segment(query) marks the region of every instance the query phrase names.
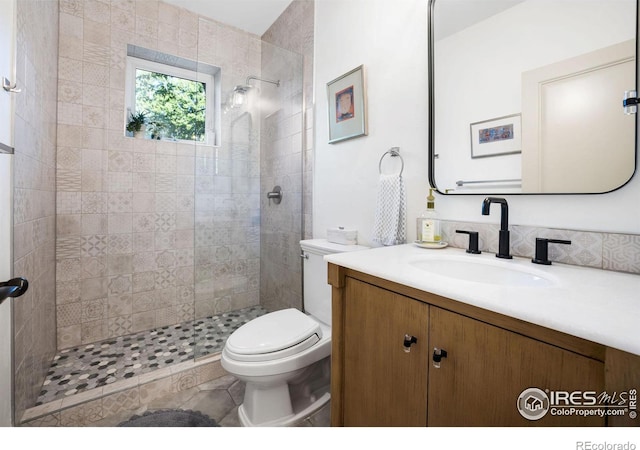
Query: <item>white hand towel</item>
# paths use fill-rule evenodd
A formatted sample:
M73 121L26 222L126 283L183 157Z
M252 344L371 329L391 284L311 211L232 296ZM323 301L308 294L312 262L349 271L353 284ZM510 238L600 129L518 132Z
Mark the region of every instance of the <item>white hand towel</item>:
M404 183L401 175L398 174L390 175L381 174L379 180L378 195L372 241L385 246L403 244L406 242L406 201Z

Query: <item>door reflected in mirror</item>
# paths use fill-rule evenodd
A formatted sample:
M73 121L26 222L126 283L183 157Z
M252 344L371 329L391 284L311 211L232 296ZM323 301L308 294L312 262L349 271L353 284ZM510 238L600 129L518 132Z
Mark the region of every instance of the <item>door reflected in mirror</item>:
M637 0L610 0L606 2L587 0L431 0L429 9L430 155L429 181L439 192L452 194L569 193L602 193L614 190L625 184L634 175L636 163L636 114L626 114L622 104L626 91L636 91L636 50Z

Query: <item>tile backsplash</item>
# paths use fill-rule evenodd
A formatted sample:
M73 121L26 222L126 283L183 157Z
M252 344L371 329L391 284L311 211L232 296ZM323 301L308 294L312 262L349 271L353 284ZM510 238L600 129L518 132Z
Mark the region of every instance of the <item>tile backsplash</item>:
M555 262L637 274L640 274L640 235L544 228L520 225L510 225L511 255L532 258L535 254L535 241L536 237L567 240L571 240L571 245L555 244L549 244L549 259ZM498 249L498 243L499 225L472 222L442 221L442 230L443 240L447 241L451 246L459 248L468 248L468 237L463 234L456 233L456 230L478 231L479 235L479 247L481 251L496 253Z

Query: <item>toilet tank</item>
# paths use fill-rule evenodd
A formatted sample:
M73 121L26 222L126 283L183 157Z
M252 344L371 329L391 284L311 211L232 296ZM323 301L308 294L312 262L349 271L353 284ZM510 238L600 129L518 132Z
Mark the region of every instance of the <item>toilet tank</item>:
M345 252L365 250L369 247L357 245L343 245L329 242L325 239L300 240L303 259L303 280L304 306L305 312L313 316L328 325L331 325L331 286L327 283L328 273L328 266L324 259L325 255Z

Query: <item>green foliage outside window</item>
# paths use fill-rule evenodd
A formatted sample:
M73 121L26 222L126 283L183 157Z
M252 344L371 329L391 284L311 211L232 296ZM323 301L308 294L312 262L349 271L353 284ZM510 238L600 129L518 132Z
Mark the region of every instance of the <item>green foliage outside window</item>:
M205 119L206 99L204 83L171 76L160 73L146 71L138 69L136 73L136 111L145 111L147 118L147 135L152 138L162 138L185 140L205 141Z

